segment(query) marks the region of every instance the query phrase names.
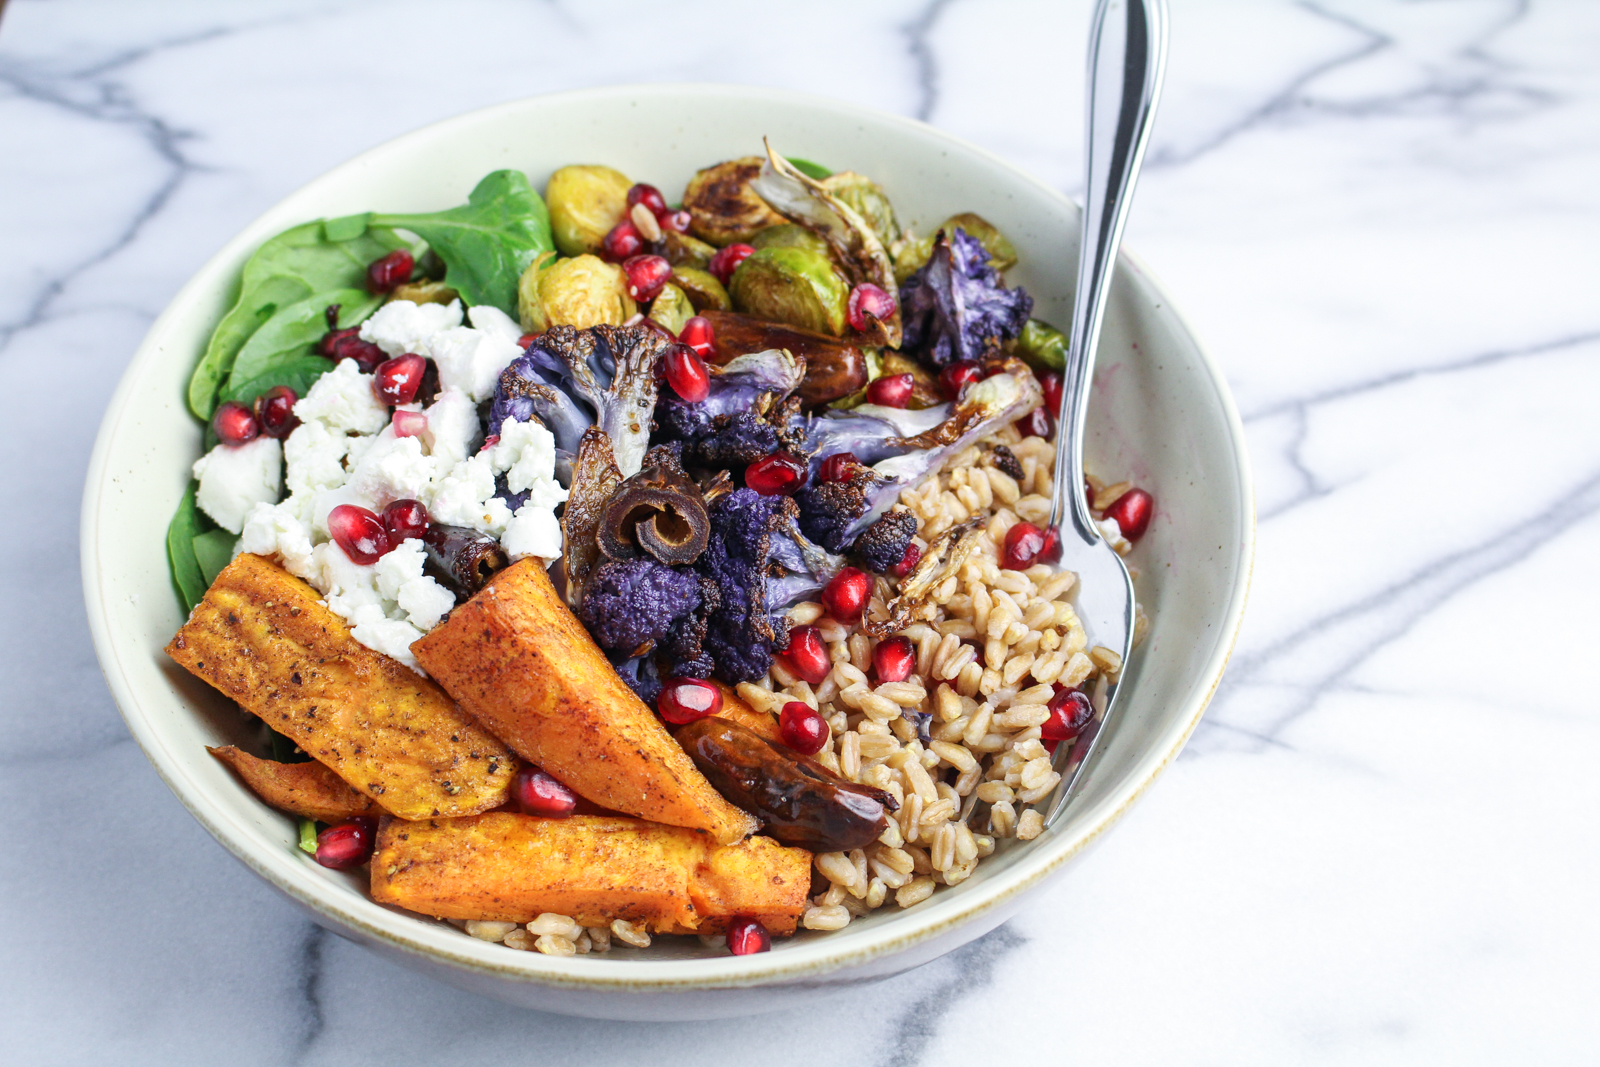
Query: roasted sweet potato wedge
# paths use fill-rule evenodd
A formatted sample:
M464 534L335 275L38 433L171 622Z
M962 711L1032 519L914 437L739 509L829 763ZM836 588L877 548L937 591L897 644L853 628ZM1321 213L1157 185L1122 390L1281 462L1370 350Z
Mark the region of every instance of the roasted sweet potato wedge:
M756 710L738 694L734 688L721 682L713 682L722 693L723 705L716 717L730 720L751 731L766 740L778 744L783 743L777 721L773 715Z
M165 651L176 661L288 737L358 791L378 801L387 810L406 819L475 814L504 804L518 763L509 749L475 722L434 683L401 664L356 642L343 621L322 604L313 588L264 557L245 554L224 569Z
M211 755L230 767L261 800L272 807L290 814L329 823L336 823L358 815L379 816L386 812L369 797L353 788L326 766L314 760L300 763L284 763L258 758L231 745L206 749Z
M433 678L467 710L518 753L597 805L656 822L708 831L720 844L738 842L759 828L757 820L720 797L648 707L624 683L583 626L560 599L539 561L529 558L498 573L482 591L452 613L449 619L412 645L412 652Z
M410 822L384 819L371 865L371 893L377 901L435 917L525 922L546 911L571 916L583 925L605 925L615 918L646 926L654 932L720 932L735 914L756 917L772 933L792 933L808 902L811 853L756 836L735 845L717 846L705 834L630 818L579 815L557 820L505 813L490 813L473 817Z

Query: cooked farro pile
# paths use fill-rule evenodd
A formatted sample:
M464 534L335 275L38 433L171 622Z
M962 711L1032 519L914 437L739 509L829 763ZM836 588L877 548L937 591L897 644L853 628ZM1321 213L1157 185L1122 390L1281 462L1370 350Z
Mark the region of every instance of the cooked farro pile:
M421 215L368 214L303 223L260 246L189 384L189 406L210 428L167 540L174 583L189 617L167 652L265 724L270 760L232 746L213 750L264 802L299 819L300 846L326 868L366 868L373 901L455 923L478 938L552 955L584 955L682 933L745 955L799 929L833 931L880 906L911 907L964 880L1005 841L1037 838L1063 753L1092 721L1094 688L1122 669L1116 653L1092 645L1073 608L1076 577L1051 568L1047 523L1066 340L1003 275L1018 253L995 227L972 212L950 217L926 238L901 228L885 191L866 177L779 156L715 163L688 182L681 207L605 165L562 166L539 194L518 170L488 174L458 209ZM1104 533L1122 553L1144 532L1154 505L1148 492L1089 481Z

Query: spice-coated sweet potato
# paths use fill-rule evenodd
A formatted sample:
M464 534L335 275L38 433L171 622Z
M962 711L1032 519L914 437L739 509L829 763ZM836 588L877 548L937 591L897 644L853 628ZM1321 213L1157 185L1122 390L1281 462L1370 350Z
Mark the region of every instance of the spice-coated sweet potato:
M360 645L310 586L264 557L244 554L222 571L166 650L173 659L285 735L357 790L404 819L475 814L504 804L518 764L511 752L451 701L437 685L389 657Z
M206 749L211 755L230 767L261 800L272 807L290 814L329 823L337 823L355 816L380 816L386 812L370 798L354 789L330 769L319 762L285 763L258 758L233 746Z
M458 702L518 753L601 807L669 825L705 830L723 845L739 841L759 828L758 820L726 801L711 786L649 708L627 687L583 626L561 600L537 559L526 559L497 574L484 589L411 647L419 662Z
M777 744L783 743L775 716L757 710L742 698L733 687L714 680L713 684L722 692L723 704L716 717L733 721L768 741Z
M716 845L703 833L628 818L593 816L547 819L497 812L472 817L421 821L383 820L371 866L371 892L375 901L442 918L528 922L544 911L570 915L583 925L605 925L615 918L646 925L654 932L719 932L735 914L756 917L772 933L792 933L808 902L811 854L803 849L786 847L767 837L754 837L735 845Z

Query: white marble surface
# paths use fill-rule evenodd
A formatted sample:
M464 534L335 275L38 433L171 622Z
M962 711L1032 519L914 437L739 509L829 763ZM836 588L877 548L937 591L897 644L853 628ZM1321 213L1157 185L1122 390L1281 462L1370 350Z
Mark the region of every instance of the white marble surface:
M707 1025L606 1025L527 1013L432 984L317 930L216 846L168 793L128 736L97 671L79 599L75 539L81 478L102 407L136 342L181 282L246 220L325 168L396 133L488 103L559 88L640 80L723 80L810 89L925 119L999 152L1070 191L1076 186L1085 2L607 4L11 1L0 21L0 299L0 454L8 456L0 574L0 812L0 1059L24 1064L625 1063L906 1065L1005 1062L1183 1064L1592 1062L1600 1043L1600 797L1594 563L1600 532L1600 8L1588 2L1177 2L1167 94L1128 240L1164 280L1230 376L1251 437L1260 501L1260 546L1251 610L1226 683L1184 757L1079 872L1002 930L957 955L815 1011Z

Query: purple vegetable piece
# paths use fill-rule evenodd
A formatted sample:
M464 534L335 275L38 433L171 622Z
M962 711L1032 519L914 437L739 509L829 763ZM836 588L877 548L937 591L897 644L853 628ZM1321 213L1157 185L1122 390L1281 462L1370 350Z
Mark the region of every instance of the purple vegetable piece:
M1001 341L1018 337L1031 312L1033 301L1023 288L1005 289L998 270L990 266L986 249L958 226L949 233L940 232L929 260L899 291L904 334L903 350L939 368L959 360L978 360Z

